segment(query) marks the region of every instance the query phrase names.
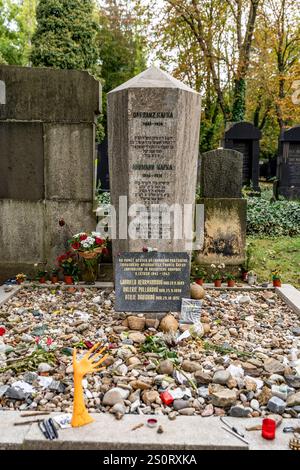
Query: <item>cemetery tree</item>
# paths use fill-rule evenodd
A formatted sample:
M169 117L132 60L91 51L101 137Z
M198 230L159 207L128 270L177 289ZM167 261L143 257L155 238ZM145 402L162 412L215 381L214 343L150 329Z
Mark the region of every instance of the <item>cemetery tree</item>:
M105 0L99 9L98 14L99 30L97 36L97 43L101 72L101 77L103 85L103 114L101 120L103 127L103 132L98 137L98 141L102 140L107 127L106 120L106 94L117 86L146 69L146 37L145 32L149 20L147 14L146 9L140 5L138 1L132 1L129 6L127 1Z
M210 0L206 2L201 2L197 0L167 0L167 5L163 13L162 28L168 28L168 32L173 36L173 43L171 49L178 45L186 33L192 38L194 47L198 47L198 62L202 62L209 78L217 100L218 105L226 121L239 121L244 119L246 94L246 84L249 68L252 43L259 8L261 0L227 0L223 2L216 0ZM173 28L171 32L170 25L173 21Z
M277 154L278 140L281 130L299 123L300 119L300 108L294 98L293 93L297 96L299 75L300 33L298 17L298 4L291 0L265 0L262 6L255 31L247 91L246 120L251 121L264 132L261 144L261 154L269 158L273 157Z
M35 13L37 0L24 0L18 3L7 0L0 0L0 63L12 65L29 65L29 55L31 44L31 39L35 26Z
M32 45L31 58L33 66L39 66L54 67L66 69L93 70L97 62L98 54L96 43L97 25L94 19L94 2L90 0L40 0L36 10L37 27L32 39Z
M104 4L99 11L99 31L97 37L97 41L101 66L101 76L104 82L103 86L106 93L113 89L142 71L146 68L146 56L145 52L146 44L146 37L142 34L142 30L145 25L144 9L141 8L138 3L128 6L128 2L111 0L106 0Z

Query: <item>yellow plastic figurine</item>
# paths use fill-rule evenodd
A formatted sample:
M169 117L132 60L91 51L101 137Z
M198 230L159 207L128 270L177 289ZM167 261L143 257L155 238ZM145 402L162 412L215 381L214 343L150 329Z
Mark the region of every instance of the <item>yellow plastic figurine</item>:
M76 348L74 348L73 353L74 388L74 392L73 413L71 423L72 427L78 427L93 422L94 420L89 414L85 406L84 399L84 395L82 383L82 380L85 375L89 373L97 372L104 369L104 367L99 367L108 356L108 354L104 355L98 362L99 356L107 349L104 346L100 351L96 352L100 344L99 342L86 353L80 361L76 361Z

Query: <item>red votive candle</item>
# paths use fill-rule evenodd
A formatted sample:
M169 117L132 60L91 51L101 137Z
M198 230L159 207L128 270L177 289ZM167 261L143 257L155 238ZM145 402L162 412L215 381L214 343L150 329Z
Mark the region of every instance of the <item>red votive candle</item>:
M174 399L171 394L167 391L163 391L165 392L160 393L160 397L163 403L168 406L169 405L173 403Z
M273 440L275 437L276 424L275 420L267 418L264 418L262 424L262 437L269 440Z

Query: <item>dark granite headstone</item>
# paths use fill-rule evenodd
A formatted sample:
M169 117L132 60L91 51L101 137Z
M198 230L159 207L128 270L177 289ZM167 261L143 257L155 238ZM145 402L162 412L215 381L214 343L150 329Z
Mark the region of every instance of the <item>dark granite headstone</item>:
M248 122L240 122L236 123L231 123L225 133L224 140L224 147L235 150L243 154L243 184L252 186L255 191L259 191L259 141L261 138L261 131L252 124Z
M279 181L278 186L278 193L289 199L300 199L300 126L296 126L288 130L282 132L279 143L278 161L277 170L277 177Z
M116 302L115 307L116 311L149 312L180 311L181 307L181 299L185 297L189 297L190 286L189 279L189 257L187 253L151 252L146 253L134 252L124 253L116 257L115 277Z
M269 180L276 177L277 167L277 159L274 157L270 157L266 160L262 161L260 161L260 168L259 170L260 178L264 178L267 180Z
M227 149L217 149L202 154L201 159L201 176L200 180L201 196L207 198L241 198L242 182L243 160L243 155L235 150Z
M100 181L101 185L101 190L105 191L109 191L110 187L109 180L109 176L108 153L108 140L106 136L103 141L99 144L97 144L97 180Z

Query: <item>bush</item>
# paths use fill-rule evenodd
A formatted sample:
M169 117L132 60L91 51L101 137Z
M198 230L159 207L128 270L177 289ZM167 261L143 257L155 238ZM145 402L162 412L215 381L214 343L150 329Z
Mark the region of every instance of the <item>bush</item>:
M266 199L257 197L247 199L247 234L250 235L277 236L295 236L300 235L300 206L299 202L294 201L280 200L275 202L271 202Z

